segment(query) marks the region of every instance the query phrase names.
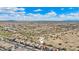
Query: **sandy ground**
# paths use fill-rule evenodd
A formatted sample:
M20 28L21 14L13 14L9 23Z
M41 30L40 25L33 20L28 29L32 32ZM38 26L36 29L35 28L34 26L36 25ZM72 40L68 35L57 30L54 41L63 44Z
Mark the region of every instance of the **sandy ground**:
M58 23L52 22L41 23L37 22L23 22L25 23L21 22L17 22L19 23L13 22L15 23L9 22L0 22L0 50L5 50L10 51L8 50L15 51L39 51L43 48L39 47L44 43L46 43L42 46L48 48L50 48L47 50L45 51L48 51L49 50L50 52L50 49L57 50L62 51L64 50L65 51L79 51L79 23L73 22L66 23L64 22L56 22Z

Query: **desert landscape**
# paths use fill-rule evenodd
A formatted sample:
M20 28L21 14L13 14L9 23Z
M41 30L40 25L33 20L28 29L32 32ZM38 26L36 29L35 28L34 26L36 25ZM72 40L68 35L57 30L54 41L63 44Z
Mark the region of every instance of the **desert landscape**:
M32 21L34 22L0 22L0 50L3 51L79 51L79 23L77 22L57 22L45 21L47 22L43 21L34 21L36 22Z

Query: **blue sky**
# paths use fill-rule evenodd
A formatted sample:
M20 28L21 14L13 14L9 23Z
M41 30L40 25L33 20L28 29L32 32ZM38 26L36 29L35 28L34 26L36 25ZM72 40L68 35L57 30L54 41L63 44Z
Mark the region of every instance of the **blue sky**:
M0 20L13 20L22 21L20 20L27 21L58 21L71 20L79 20L79 7L0 7Z
M59 16L59 14L63 14L64 13L65 14L73 12L79 12L79 8L73 7L74 8L70 7L36 7L38 8L31 7L27 7L29 8L25 8L25 12L30 13L36 13L45 14L51 11L52 11L56 12ZM40 10L42 11L36 12L33 11L38 9L42 9Z

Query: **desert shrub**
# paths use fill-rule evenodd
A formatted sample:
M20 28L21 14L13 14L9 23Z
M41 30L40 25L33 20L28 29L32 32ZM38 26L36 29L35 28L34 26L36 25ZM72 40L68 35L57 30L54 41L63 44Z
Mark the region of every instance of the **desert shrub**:
M66 51L66 48L60 48L61 51Z
M55 38L52 39L55 40Z
M52 38L54 36L49 36Z
M72 47L71 45L70 47Z
M76 36L79 37L79 35Z
M64 42L67 43L69 42Z
M62 43L58 43L58 45L62 45Z
M79 46L76 47L79 48Z
M53 45L49 44L46 46L53 47L51 46Z

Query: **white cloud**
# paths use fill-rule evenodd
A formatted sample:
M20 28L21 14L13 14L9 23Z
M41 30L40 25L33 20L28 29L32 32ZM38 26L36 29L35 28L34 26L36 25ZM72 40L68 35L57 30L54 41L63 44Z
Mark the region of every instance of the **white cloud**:
M76 17L79 17L79 13L72 13L68 14L68 15Z
M39 14L34 14L30 13L26 15L34 17L40 16L39 17L43 15Z
M24 11L24 8L20 8L14 7L0 7L0 10L7 12L8 11L14 11L12 12L19 10L20 11Z
M60 15L58 16L64 20L79 20L79 12L76 12L78 13L75 13L63 14Z
M34 12L39 12L43 10L41 9L38 9L34 10Z
M50 16L56 16L57 14L53 11L49 12L45 15Z
M65 14L61 14L61 15L58 16L62 18L65 17Z
M16 20L14 19L18 18L19 15L20 17L23 16L24 16L25 12L24 13L24 8L11 7L0 7L0 20ZM20 10L19 11L19 12L16 11ZM17 19L17 20L18 20L19 19Z

